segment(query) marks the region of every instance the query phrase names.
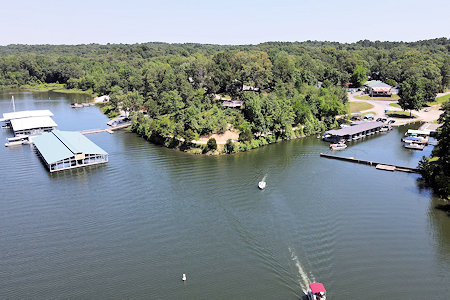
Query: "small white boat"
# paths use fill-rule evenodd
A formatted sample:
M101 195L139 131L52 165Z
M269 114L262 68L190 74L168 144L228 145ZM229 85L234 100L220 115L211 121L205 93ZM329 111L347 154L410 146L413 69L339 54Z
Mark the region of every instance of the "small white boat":
M266 186L266 182L264 181L260 181L258 184L259 189L263 190Z
M344 143L338 143L336 144L332 144L330 145L330 149L335 150L343 150L347 148L347 145Z
M83 106L83 104L76 103L72 103L71 106L73 108L82 108Z
M7 138L8 143L5 143L5 146L8 147L18 145L26 144L30 141L29 140L27 135L18 135L18 136L10 138Z
M308 299L309 300L326 300L326 291L322 283L314 282L309 285L309 289L307 293Z
M182 280L185 281L187 280L186 275L187 274L182 274Z

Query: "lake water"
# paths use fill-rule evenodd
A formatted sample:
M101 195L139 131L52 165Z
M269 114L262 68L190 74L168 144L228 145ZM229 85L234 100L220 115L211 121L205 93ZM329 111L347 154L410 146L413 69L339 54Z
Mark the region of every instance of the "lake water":
M196 299L300 299L309 281L323 282L331 299L438 299L450 297L450 217L433 207L440 201L418 185L417 174L380 171L368 166L321 158L318 153L328 152L328 144L312 137L272 145L246 153L217 157L195 156L153 145L132 133L121 131L113 134L103 133L87 136L110 154L108 164L53 173L48 172L30 146L0 147L0 298L97 298ZM0 113L11 111L10 98L14 95L17 110L50 109L60 130L77 130L105 128L108 119L95 107L73 109L69 106L76 96L53 93L3 92L0 96ZM403 149L400 139L408 127L401 127L386 134L380 134L352 144L337 154L415 167L422 156L431 153L431 145L420 151ZM257 182L267 176L267 189L258 191ZM12 135L9 130L1 129L2 140ZM181 282L182 273L187 274L187 282Z

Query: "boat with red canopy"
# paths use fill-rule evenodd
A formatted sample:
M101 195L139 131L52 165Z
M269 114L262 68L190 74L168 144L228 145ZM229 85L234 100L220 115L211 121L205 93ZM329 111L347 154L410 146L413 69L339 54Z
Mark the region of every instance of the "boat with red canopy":
M322 283L314 282L309 285L308 298L310 300L326 300L326 291Z

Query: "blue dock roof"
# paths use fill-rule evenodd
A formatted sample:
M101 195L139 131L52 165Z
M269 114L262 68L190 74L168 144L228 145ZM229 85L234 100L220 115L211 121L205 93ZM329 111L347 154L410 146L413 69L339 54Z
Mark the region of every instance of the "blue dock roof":
M32 140L44 159L49 164L75 156L75 154L108 154L104 150L91 141L79 132L75 132L55 130L54 131L33 137Z

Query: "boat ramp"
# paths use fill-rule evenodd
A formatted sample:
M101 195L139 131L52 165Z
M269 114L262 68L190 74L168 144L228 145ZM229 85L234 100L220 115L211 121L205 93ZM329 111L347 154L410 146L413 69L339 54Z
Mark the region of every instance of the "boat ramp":
M442 124L430 123L423 123L419 129L419 131L426 132L427 132L427 135L432 136L433 136L437 133L437 129L441 126L442 126Z

